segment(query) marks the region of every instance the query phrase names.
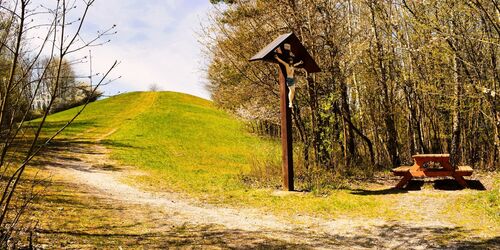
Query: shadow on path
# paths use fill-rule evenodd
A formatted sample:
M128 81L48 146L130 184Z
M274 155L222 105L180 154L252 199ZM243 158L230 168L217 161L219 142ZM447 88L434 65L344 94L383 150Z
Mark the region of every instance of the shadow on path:
M389 222L380 226L358 227L347 233L331 232L317 232L313 229L299 228L292 230L282 230L278 229L258 231L248 231L236 229L229 229L223 226L214 224L197 224L175 220L176 212L158 209L144 205L135 205L111 202L107 196L98 196L94 190L81 188L77 185L65 182L53 182L55 189L44 197L41 210L46 217L42 217L42 222L36 231L39 239L37 245L47 245L53 248L69 248L73 249L135 247L156 249L183 248L263 249L305 249L324 248L341 249L364 248L395 249L427 249L431 248L468 249L492 249L500 244L500 237L482 239L473 237L474 232L460 227L440 226L422 226L396 222Z
M98 170L111 171L122 171L121 167L114 164L111 164L106 155L105 147L104 149L99 143L86 140L80 141L55 140L36 157L31 161L31 165L41 169L46 169L46 166L50 166L60 168L68 168L86 172L90 172Z
M351 191L352 194L359 195L386 195L395 194L408 193L408 191L417 191L422 190L424 185L428 183L423 180L411 180L406 187L402 189L398 189L393 187L385 189L378 190L362 189L356 189ZM450 191L457 190L463 190L464 188L459 185L454 179L440 179L431 181L433 188L437 190L446 190ZM486 190L485 186L478 180L466 180L470 190Z
M149 248L158 248L163 249L173 247L206 248L215 247L227 249L310 249L321 248L344 249L360 248L407 249L492 249L500 244L500 237L485 239L473 238L462 240L464 235L472 235L472 233L461 228L443 227L418 227L396 224L378 227L368 230L363 230L353 235L345 235L324 233L318 234L300 231L263 231L259 232L228 229L215 225L196 225L187 223L183 225L169 226L167 218L163 225L157 225L163 229L153 229L154 232L134 233L127 233L135 227L143 227L140 223L116 228L108 228L106 232L90 233L83 228L77 231L53 230L39 230L38 233L45 236L71 238L72 246L85 247L85 240L89 240L110 246L119 242L119 246L139 246ZM286 235L282 238L275 235Z

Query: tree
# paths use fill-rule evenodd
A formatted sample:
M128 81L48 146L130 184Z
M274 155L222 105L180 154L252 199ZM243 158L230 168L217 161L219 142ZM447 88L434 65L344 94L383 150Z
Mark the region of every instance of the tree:
M273 120L273 114L277 114L278 101L275 66L263 64L249 64L247 60L269 41L281 34L293 31L305 45L324 71L314 75L300 75L294 110L294 139L300 147L307 165L316 164L327 170L347 176L358 168L369 174L374 165L385 169L411 160L411 155L418 153L451 153L456 164L465 162L477 168L494 169L498 166L500 138L498 134L500 121L498 101L488 93L498 93L499 78L498 63L500 32L498 17L498 3L492 0L428 1L410 1L400 0L384 1L362 0L335 1L327 0L271 0L267 1L213 1L215 9L203 35L208 37L204 42L210 62L207 69L212 98L218 106L236 113L249 115L260 122L270 122L278 126L279 121Z
M0 1L0 22L3 28L0 34L0 74L1 78L0 103L0 167L2 174L0 182L2 191L0 202L0 248L6 248L16 240L12 235L18 232L18 224L35 194L28 194L26 200L19 194L18 188L22 180L22 176L32 159L81 113L90 100L88 98L78 113L54 134L42 139L41 133L50 110L55 106L57 99L67 95L67 89L74 84L74 75L66 59L81 50L90 46L98 45L103 38L113 33L114 27L99 33L97 37L85 43L80 36L88 12L95 1L74 1L68 2L63 0L38 6L33 6L30 0ZM39 122L27 122L35 100L43 88L49 93L49 98ZM29 31L40 27L45 33L40 44L29 44L34 40ZM99 85L105 81L110 71L116 66L115 62L91 91L95 93ZM42 23L33 17L38 15L44 15L49 17L49 23ZM69 20L72 11L81 10L80 17L75 20ZM83 9L74 8L77 3L83 5ZM75 29L69 28L76 25Z
M154 84L150 84L149 87L149 91L151 91L155 92L160 90L160 88L158 84L152 83Z

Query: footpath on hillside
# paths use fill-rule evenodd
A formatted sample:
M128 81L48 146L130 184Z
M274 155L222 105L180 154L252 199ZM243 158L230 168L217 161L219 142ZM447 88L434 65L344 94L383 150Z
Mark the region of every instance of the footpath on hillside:
M399 209L424 209L429 212L421 223L409 223L362 218L329 220L307 216L296 216L285 218L278 215L264 214L256 209L219 207L205 204L170 193L160 193L146 192L126 183L127 176L144 174L131 167L121 166L109 159L106 148L98 144L93 146L83 145L72 145L66 153L56 150L47 153L55 163L45 167L51 171L55 187L51 188L39 209L49 210L41 214L37 240L41 247L54 247L75 248L145 246L152 247L187 246L194 247L251 248L339 248L362 249L366 248L419 249L448 247L453 249L463 247L488 248L498 246L498 237L485 240L477 237L471 232L445 221L440 221L435 215L444 201L420 192L416 194L405 194Z

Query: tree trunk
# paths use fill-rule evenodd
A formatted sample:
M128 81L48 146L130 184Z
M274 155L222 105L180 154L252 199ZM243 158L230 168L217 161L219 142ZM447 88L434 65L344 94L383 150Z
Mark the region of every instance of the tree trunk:
M461 116L460 109L461 89L461 85L459 77L458 58L455 51L453 55L452 63L454 78L454 98L452 120L452 136L450 152L451 156L450 161L453 166L457 166L460 161L460 154L459 150L460 144L460 114Z
M380 75L379 80L383 93L383 103L382 105L384 109L383 111L384 121L386 127L387 149L388 150L392 165L394 168L400 164L400 159L398 149L397 131L396 130L394 118L393 109L389 93L388 80L388 76L387 67L384 61L385 55L382 41L378 31L378 26L375 19L375 1L370 1L371 19L372 26L374 33L376 42L377 56L378 66L380 71Z
M352 159L356 157L356 150L354 138L354 133L352 127L347 125L345 119L352 125L351 118L351 113L349 105L348 94L348 90L345 82L343 77L338 77L342 79L340 79L340 87L341 95L340 110L344 119L343 120L344 132L345 148L346 146L347 155L346 159L347 165L350 165ZM337 71L340 72L340 69Z

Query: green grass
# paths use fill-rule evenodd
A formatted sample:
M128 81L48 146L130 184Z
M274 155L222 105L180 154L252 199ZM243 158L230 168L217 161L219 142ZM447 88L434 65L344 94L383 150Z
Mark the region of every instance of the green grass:
M494 180L490 189L485 191L466 193L468 194L462 196L455 200L455 202L449 204L447 211L450 213L458 213L460 216L454 218L453 222L459 225L463 225L465 227L469 227L473 225L477 227L490 229L490 233L498 235L498 231L500 228L500 175L498 173L493 174Z
M170 184L183 190L209 192L216 192L241 189L242 185L232 178L248 166L247 162L252 157L260 157L265 150L274 150L275 142L261 140L242 132L241 123L223 112L215 110L208 101L185 95L169 93L161 93L155 103L145 112L139 115L111 136L105 142L113 146L113 157L125 163L151 170L162 176L161 180L165 185Z
M62 134L57 137L60 139L82 139L87 140L96 139L103 136L119 127L125 122L129 121L149 107L156 97L156 93L135 92L120 95L119 97L109 98L96 102L90 103L80 116L70 126L66 128ZM46 125L43 132L46 135L50 135L71 119L82 107L77 107L72 109L54 114L48 117Z
M389 205L391 199L368 196L353 195L347 190L334 190L327 196L319 197L310 193L295 195L273 195L275 190L250 188L241 181L241 174L248 173L252 163L280 153L279 142L254 136L245 131L243 123L225 112L215 108L210 101L184 94L168 92L137 92L120 95L90 104L72 126L62 134L61 138L69 140L89 140L104 139L100 142L112 150L111 157L122 164L134 166L149 173L126 181L146 188L179 192L206 202L259 207L274 211L280 210L285 213L307 213L335 216L345 215L375 217L389 217L393 215ZM49 128L48 133L69 119L77 112L77 108L49 116L48 120Z

